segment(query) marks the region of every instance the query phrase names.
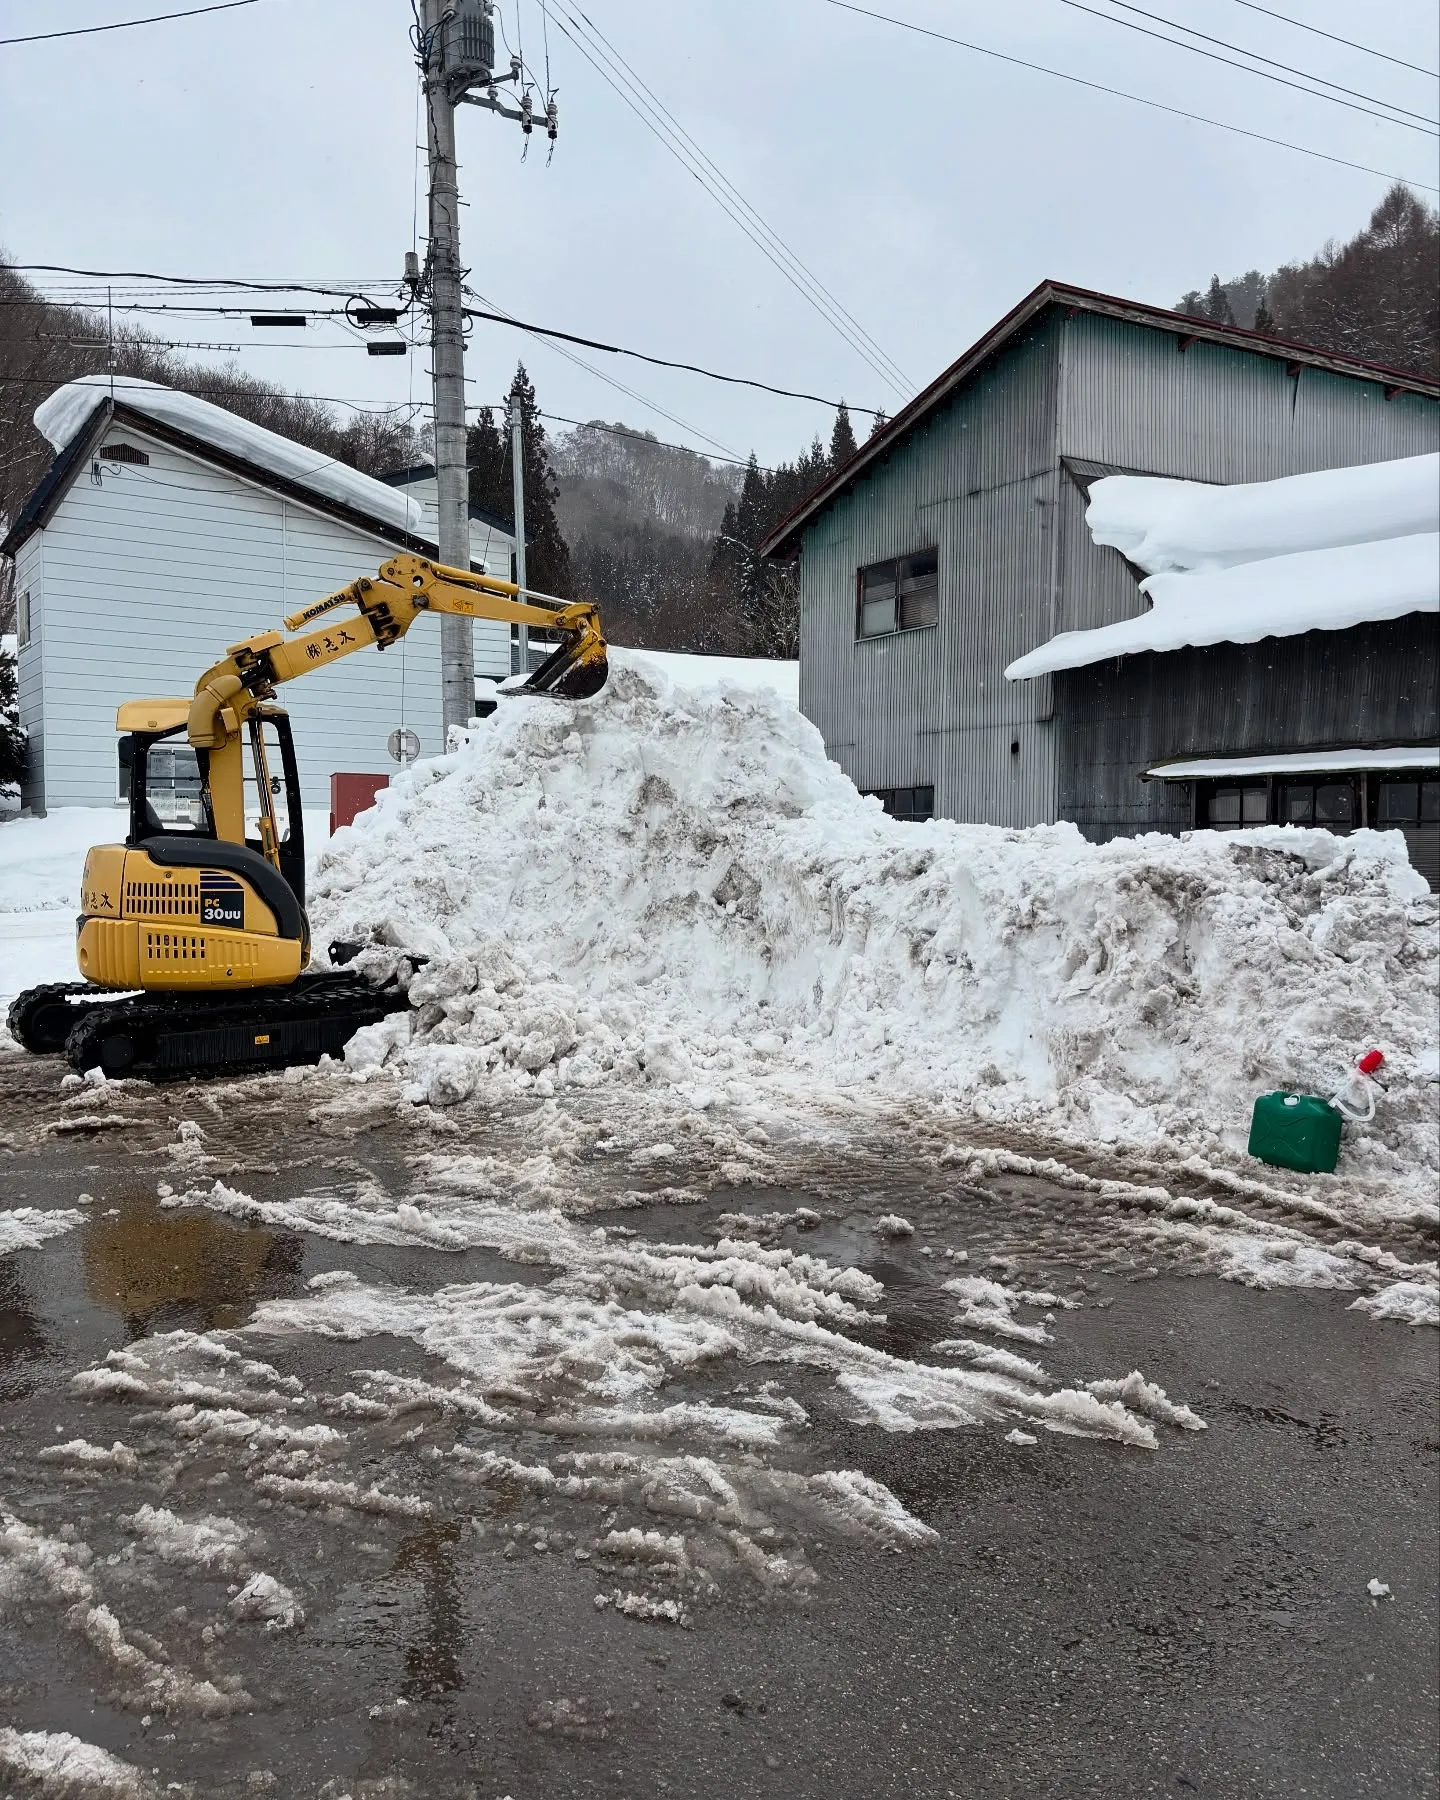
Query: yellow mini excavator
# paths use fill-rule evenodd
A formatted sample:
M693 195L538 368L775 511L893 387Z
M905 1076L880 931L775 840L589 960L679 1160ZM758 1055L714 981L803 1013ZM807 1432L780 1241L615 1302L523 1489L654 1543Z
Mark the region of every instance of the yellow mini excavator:
M597 693L608 676L606 645L595 608L536 595L496 578L433 564L409 553L284 620L289 633L349 606L358 613L291 637L273 630L244 639L200 678L190 699L131 700L118 710L122 766L129 768L130 820L125 843L93 847L86 856L76 950L82 982L31 988L9 1009L8 1029L25 1048L41 1054L63 1050L74 1068L159 1079L256 1071L337 1054L354 1031L407 1004L398 987L379 988L346 967L311 968L301 798L288 714L271 700L278 686L370 646L383 650L400 640L423 611L546 628L559 641L545 662L511 692L579 700ZM181 763L190 772L190 795L174 777ZM331 946L332 962L343 962L346 947Z

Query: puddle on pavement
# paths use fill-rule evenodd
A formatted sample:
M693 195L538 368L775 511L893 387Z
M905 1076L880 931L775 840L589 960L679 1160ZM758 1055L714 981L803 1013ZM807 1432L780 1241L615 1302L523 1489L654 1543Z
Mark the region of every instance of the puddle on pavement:
M33 1298L27 1286L17 1257L0 1258L0 1401L15 1398L26 1389L22 1371L25 1365L47 1355L51 1339L41 1323Z
M213 1213L162 1209L155 1200L136 1198L95 1216L84 1230L83 1252L86 1290L91 1301L121 1318L130 1337L177 1328L206 1331L241 1325L256 1301L296 1293L303 1289L304 1248L297 1234L247 1226Z

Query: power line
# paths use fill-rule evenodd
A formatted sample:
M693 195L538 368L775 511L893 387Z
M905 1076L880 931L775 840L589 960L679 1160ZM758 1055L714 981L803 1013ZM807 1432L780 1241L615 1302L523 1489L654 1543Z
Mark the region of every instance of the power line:
M1311 71L1304 71L1289 64L1192 28L1165 16L1153 13L1127 0L1108 0L1121 10L1133 12L1185 34L1236 52L1256 62L1261 62L1361 100L1366 100L1429 126L1435 126L1438 122L1425 115L1386 100L1332 81Z
M278 280L250 281L234 278L203 278L158 274L146 271L124 270L105 271L64 265L7 263L1 266L22 273L53 273L106 281L137 281L168 286L184 286L207 290L286 294L309 293L329 298L357 299L361 288L370 287L398 289L401 284L387 278L358 282L353 285L320 285L306 281L287 282ZM227 0L227 4L252 4L257 0Z
M466 307L465 317L507 325L535 335L640 360L653 365L692 373L726 384L743 386L787 398L794 398L837 409L844 404L850 412L875 417L882 410L798 390L792 390L759 380L723 373L686 361L671 359L529 322L502 313ZM183 343L148 337L145 342L159 348L246 351L253 349L274 350L353 350L369 340L361 336L342 344L318 344L305 342L259 341L236 344ZM114 311L158 315L245 317L247 309L218 306L171 307L163 305L121 302ZM305 319L340 319L349 316L344 309L306 309ZM59 334L39 333L39 340L90 344L107 340L75 340ZM34 307L37 302L0 299L0 307Z
M735 467L747 467L750 459L697 450L692 446L661 440L648 433L633 431L592 420L580 420L537 409L538 416L549 421L565 424L583 430L600 432L653 447L671 449L711 462L722 462ZM501 401L480 405L467 402L467 409L478 412L503 410L505 402ZM772 472L767 465L757 465L765 472Z
M927 27L855 4L853 0L823 0L824 4L1015 66L1113 97L1121 98L1155 110L1331 163L1431 192L1440 192L1437 186L1376 168L1183 109L984 46Z
M1440 72L1422 67L1371 47L1327 31L1259 4L1254 0L1235 0L1235 3L1253 11L1283 22L1297 29L1305 31L1433 79L1440 79Z
M95 34L182 19L255 4L258 0L216 0L216 3L176 12L130 20L119 21L83 28L71 28L48 32L0 39L0 47L12 45Z
M301 401L342 406L358 411L384 414L404 411L411 407L423 410L425 403L400 401L392 402L359 401L351 398L324 394L309 394L288 390L280 391L266 390L266 396L281 401ZM29 376L0 374L0 389L9 386L38 386L54 392L78 379L79 375L65 379L49 376ZM188 386L171 390L202 398L233 399L245 390L230 386L200 388ZM81 371L81 375L97 371Z
M899 383L897 391L908 394L914 386L905 372L771 227L691 135L583 9L576 6L587 29L628 77L638 91L645 96L728 194L743 210L793 268L839 316L848 326L852 327L879 357Z
M535 335L558 340L609 353L630 357L657 366L691 372L716 381L753 388L779 396L809 401L834 409L843 404L851 411L877 417L880 410L828 399L808 392L783 388L755 379L725 374L692 363L664 358L566 332L522 321L506 315L467 307L466 317L509 325Z
M1199 44L1185 43L1130 20L1117 17L1077 0L1061 0L1061 5L1223 65L1235 68L1289 89L1308 94L1349 110L1434 137L1440 137L1440 133L1427 118L1423 124L1413 124L1341 96L1354 90L1345 89L1340 93L1326 93L1289 78L1204 48ZM1110 0L1113 4L1181 31L1191 31L1188 27L1177 25L1172 21L1129 4L1127 0ZM1205 38L1207 42L1224 44L1224 40L1210 38L1200 32L1191 32L1195 36ZM1292 70L1307 80L1319 80L1299 70ZM1241 49L1240 55L1249 56L1255 54ZM1290 65L1276 63L1276 67L1289 69ZM1411 114L1412 118L1421 119L1423 115ZM1225 44L1226 48L1235 49L1240 47ZM1390 104L1380 100L1381 107ZM1393 107L1392 112L1405 110Z
M628 88L625 76L613 73L580 34L584 29L567 13L573 32L557 13L555 21L559 29L612 90L772 264L860 357L893 389L907 395L911 387L886 365L884 355L871 349L858 329L845 323L821 291L814 291L788 264L709 174L702 163L668 128L656 123L649 107L639 102Z
M733 455L731 447L680 417L581 357L561 343L554 342L531 331L530 335L538 342L607 385L668 420L683 430L691 432L726 455ZM464 293L482 301L487 307L500 311L484 296L467 287ZM473 378L466 377L467 385L475 385ZM510 323L509 315L501 314Z

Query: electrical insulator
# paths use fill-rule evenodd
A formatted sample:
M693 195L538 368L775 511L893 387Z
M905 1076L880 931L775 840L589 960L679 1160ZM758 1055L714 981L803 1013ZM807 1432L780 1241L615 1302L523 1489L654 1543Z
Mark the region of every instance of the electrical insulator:
M488 83L495 61L495 36L492 0L451 0L450 10L442 25L441 46L441 73L448 93L454 100L471 88Z
M527 90L521 98L521 121L522 131L527 137L531 134L533 127L533 113L531 92Z
M547 135L552 143L556 140L558 133L558 106L553 96L547 103L546 112Z

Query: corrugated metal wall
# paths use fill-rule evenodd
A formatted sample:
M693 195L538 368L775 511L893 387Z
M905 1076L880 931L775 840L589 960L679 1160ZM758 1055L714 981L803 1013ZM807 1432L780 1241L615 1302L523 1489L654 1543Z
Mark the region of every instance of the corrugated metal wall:
M1190 824L1187 786L1139 780L1141 770L1180 757L1434 743L1440 733L1440 621L1417 612L1392 621L1239 645L1228 644L1133 656L1056 674L1059 812L1096 840L1147 830L1181 830Z
M1180 353L1175 335L1110 318L1077 312L1067 322L1060 432L1062 454L1118 464L1142 472L1220 483L1259 481L1302 472L1434 451L1440 441L1440 406L1422 397L1404 393L1387 402L1382 385L1306 367L1292 377L1283 361L1207 342L1196 342Z
M1054 805L1048 687L1005 683L1002 667L1050 630L1057 471L1055 436L1059 330L1048 321L975 380L806 535L801 565L801 707L823 733L829 753L862 788L934 783L938 813L954 818L1018 825L1049 816ZM936 627L865 641L856 640L856 571L860 566L933 546L939 550L939 620Z
M1132 753L1155 758L1134 708L1164 703L1142 685L1068 682L1062 708L1118 707L1094 721L1077 717L1059 747L1051 678L1007 684L1004 665L1059 631L1099 626L1145 610L1134 576L1117 552L1096 548L1084 524L1085 497L1061 464L1062 455L1170 477L1230 483L1422 453L1440 445L1440 405L1410 394L1386 401L1382 385L1310 369L1292 376L1283 361L1203 342L1179 352L1173 333L1057 307L1000 355L805 534L801 564L801 707L822 731L829 753L862 788L934 783L941 816L1015 826L1084 814L1102 832L1183 825L1174 800L1140 782ZM855 585L859 566L933 545L939 549L939 626L870 641L856 640ZM1182 747L1222 752L1228 745L1223 707L1213 719L1219 738ZM1094 794L1084 793L1086 757L1097 757ZM1193 708L1179 716L1200 728Z

